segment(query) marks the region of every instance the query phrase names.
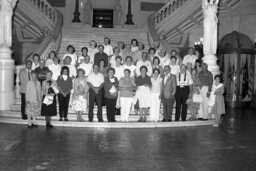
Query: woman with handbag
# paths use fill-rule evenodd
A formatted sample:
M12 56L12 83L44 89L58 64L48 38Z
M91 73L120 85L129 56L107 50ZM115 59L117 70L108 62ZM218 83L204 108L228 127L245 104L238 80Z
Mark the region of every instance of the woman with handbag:
M197 70L195 69L194 68L191 72L191 77L193 81L192 90L192 95L189 99L187 103L188 105L189 111L190 109L191 116L190 120L196 120L196 115L198 112L199 108L199 104L203 102L203 97L200 93L200 88L201 86L199 78L197 76Z
M57 115L56 98L56 94L60 93L59 92L58 90L56 81L52 80L52 71L48 70L46 73L46 79L47 80L43 81L42 85L43 103L42 102L41 115L44 116L45 116L46 123L46 127L48 128L52 128L53 127L51 124L51 117Z

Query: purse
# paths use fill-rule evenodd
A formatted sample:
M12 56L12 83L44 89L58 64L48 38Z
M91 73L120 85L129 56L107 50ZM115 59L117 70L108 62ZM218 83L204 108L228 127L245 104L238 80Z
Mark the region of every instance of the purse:
M193 94L192 98L193 100L193 102L200 103L204 102L203 101L203 95L199 94Z

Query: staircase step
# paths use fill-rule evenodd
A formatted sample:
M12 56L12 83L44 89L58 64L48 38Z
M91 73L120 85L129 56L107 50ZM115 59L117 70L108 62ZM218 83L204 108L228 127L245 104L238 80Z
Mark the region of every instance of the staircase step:
M67 122L54 120L53 119L52 124L57 127L80 127L99 128L155 128L174 127L178 127L197 126L202 126L211 125L215 122L213 120L203 121L196 121L176 122L145 122L141 123L137 122L117 122L113 123L105 122L102 123L98 122L85 122L69 121ZM0 116L0 123L19 124L27 125L27 121L21 119L8 117ZM41 126L45 126L45 120L40 118L37 120L37 124Z

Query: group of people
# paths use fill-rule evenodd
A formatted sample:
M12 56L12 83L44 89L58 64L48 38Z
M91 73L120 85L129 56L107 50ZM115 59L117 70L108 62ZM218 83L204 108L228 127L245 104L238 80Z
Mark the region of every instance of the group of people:
M51 123L51 116L57 116L57 100L59 105L59 121L68 121L68 110L70 105L77 114L77 121L83 121L82 114L88 112L89 122L93 122L95 102L97 106L97 117L99 122L103 122L102 111L102 106L106 104L107 118L108 122L115 122L115 115L120 112L122 122L128 122L130 113L139 113L140 117L139 122L146 122L148 113L150 121L159 121L161 101L163 106L163 122L172 122L173 105L176 102L175 121L186 121L188 107L191 113L191 119L207 120L211 118L211 113L215 114L216 122L215 126L218 126L220 115L225 113L224 101L223 97L224 89L220 75L215 76L215 82L213 85L213 77L207 68L207 64L201 62L194 53L194 49L190 47L188 55L181 59L175 50L168 52L157 42L146 52L143 43L133 39L129 45L122 42L118 42L116 47L112 48L110 39L105 36L103 45L97 45L97 42L92 40L89 47L82 47L80 57L71 44L67 48L67 52L62 58L58 58L56 52L51 51L47 60L40 59L39 55L35 54L32 61L26 61L26 67L20 71L19 77L20 83L20 89L22 102L21 109L22 119L28 119L28 128L36 127L36 116L40 115L45 116L47 129L53 127Z

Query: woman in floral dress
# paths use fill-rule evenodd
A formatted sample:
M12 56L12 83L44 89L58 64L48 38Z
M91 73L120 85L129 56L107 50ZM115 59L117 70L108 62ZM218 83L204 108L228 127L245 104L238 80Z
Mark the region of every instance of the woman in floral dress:
M190 111L191 115L191 120L196 120L196 115L199 109L199 104L201 103L195 102L193 100L193 95L196 94L200 94L200 88L201 84L199 78L197 76L197 71L198 70L194 69L191 71L191 75L193 82L192 89L192 93L188 101L188 107Z
M82 114L83 112L87 112L87 106L88 92L89 88L87 84L87 77L83 76L85 75L85 71L82 69L78 69L77 73L78 73L77 79L76 77L74 80L74 95L72 103L72 109L76 111L77 117L77 121L83 122Z

